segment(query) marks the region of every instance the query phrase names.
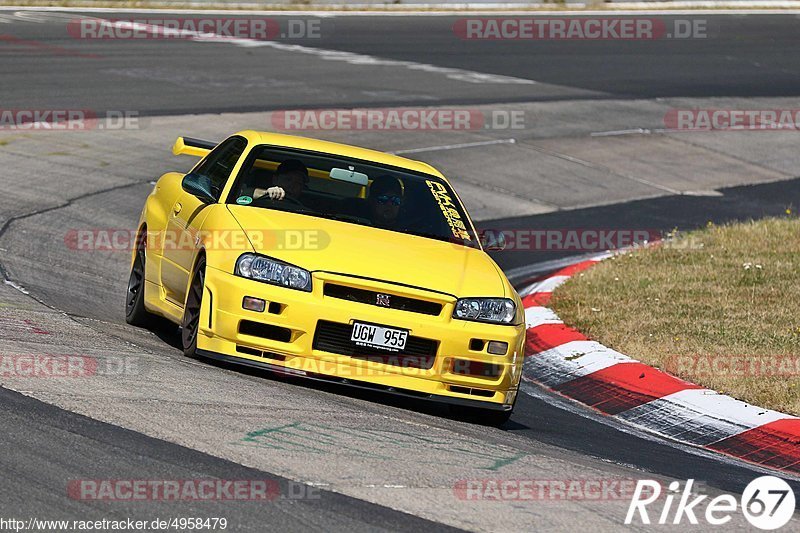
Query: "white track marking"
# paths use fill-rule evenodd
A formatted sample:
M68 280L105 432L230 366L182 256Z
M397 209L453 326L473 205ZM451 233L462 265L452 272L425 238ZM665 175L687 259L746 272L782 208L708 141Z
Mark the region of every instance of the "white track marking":
M558 275L549 277L526 286L518 291L520 297L525 297L537 293L551 292L556 288L568 280L571 276L566 276ZM607 251L584 260L585 261L599 262L612 256L615 255L615 252ZM621 254L626 252L626 249L616 250L616 254ZM550 281L555 279L558 281Z
M524 289L525 294L528 295L534 293L551 293L558 287L567 281L572 276L551 276Z
M42 12L24 10L13 12L13 19L27 22L40 23L58 22L60 23L67 22L81 18L99 20L91 17L82 16L78 14L61 12Z
M409 61L394 60L350 52L309 47L300 45L250 39L231 39L198 35L192 40L199 42L226 43L248 48L267 47L282 51L301 53L314 56L324 60L341 61L353 65L361 65L395 67L446 75L448 79L478 84L513 84L532 85L538 83L533 80L478 72Z
M785 414L754 406L708 389L686 389L619 413L618 417L636 425L680 441L698 445L708 445L726 438L777 420L795 418Z
M529 329L544 324L563 324L563 322L553 311L548 308L540 306L534 306L525 308L526 326Z
M655 130L640 128L632 128L634 129L616 130L596 132L592 132L589 136L593 137L618 136L624 135L639 134L650 134Z
M734 465L770 475L774 475L775 470L755 464L743 462L739 459L700 447L668 439L648 429L633 425L623 420L594 411L574 400L556 395L530 382L524 381L520 385L520 390L529 396L585 419L594 421L626 434L652 442L671 447L696 456L705 458L729 465ZM782 472L781 476L800 479L792 474ZM614 461L609 461L614 463L633 468L641 468Z
M207 33L185 30L171 30L162 26L129 21L104 21L112 27L129 29L162 35L169 34L187 38L195 42L206 43L229 44L247 48L267 47L281 51L311 55L324 60L344 62L353 65L361 65L395 67L444 75L449 79L470 83L481 84L521 84L528 85L537 84L536 81L520 78L478 72L409 61L392 60L368 55L336 50L331 50L278 42L246 38L232 38L211 33Z
M619 364L636 362L636 361L595 341L575 340L527 357L524 364L524 375L548 386L553 388L567 382Z
M396 155L420 153L435 151L443 151L457 149L503 144L513 144L517 141L513 139L503 139L499 140L483 141L445 145L427 147L394 151L395 152L388 152Z
M4 284L5 284L15 289L23 294L28 295L30 294L24 287L12 281L8 280L4 280Z

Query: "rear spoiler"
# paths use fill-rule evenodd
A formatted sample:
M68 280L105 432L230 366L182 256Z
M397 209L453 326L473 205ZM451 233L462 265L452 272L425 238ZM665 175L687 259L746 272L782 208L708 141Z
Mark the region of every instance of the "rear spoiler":
M174 155L188 155L200 157L204 157L206 155L217 146L217 143L188 137L178 137L173 147L172 151Z

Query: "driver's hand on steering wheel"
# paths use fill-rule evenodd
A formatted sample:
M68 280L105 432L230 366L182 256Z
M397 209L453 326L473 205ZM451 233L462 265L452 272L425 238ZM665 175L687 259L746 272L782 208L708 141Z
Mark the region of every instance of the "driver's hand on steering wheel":
M267 189L266 194L271 200L283 200L286 194L284 189L278 186L274 186Z

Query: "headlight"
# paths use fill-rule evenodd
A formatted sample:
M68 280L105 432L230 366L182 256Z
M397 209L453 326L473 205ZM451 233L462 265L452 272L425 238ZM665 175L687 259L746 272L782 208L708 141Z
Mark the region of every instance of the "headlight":
M515 318L516 308L514 301L506 298L464 298L457 300L453 315L456 319L503 324L511 324Z
M306 270L277 260L262 256L248 253L241 256L237 261L235 275L259 281L310 292L312 288L311 273Z

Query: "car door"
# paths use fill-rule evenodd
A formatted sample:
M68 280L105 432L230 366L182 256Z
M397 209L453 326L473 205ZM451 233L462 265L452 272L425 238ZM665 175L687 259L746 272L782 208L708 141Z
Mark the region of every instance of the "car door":
M199 242L200 229L212 206L186 191L181 191L173 205L168 220L161 273L161 281L167 300L181 307L184 305L190 274ZM245 149L248 141L240 137L232 137L223 142L208 154L192 173L209 178L213 195L218 201L233 170Z

